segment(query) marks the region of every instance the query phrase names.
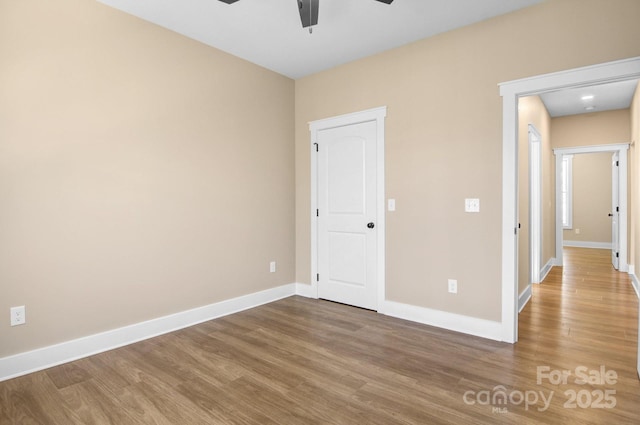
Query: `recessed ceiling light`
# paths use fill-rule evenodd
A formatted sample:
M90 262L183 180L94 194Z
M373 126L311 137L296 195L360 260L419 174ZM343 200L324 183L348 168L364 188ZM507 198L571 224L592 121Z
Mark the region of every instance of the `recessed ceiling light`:
M586 111L591 111L595 110L595 106L588 106L586 107L585 108Z
M594 99L594 95L585 95L580 98L584 101L594 100L592 99Z

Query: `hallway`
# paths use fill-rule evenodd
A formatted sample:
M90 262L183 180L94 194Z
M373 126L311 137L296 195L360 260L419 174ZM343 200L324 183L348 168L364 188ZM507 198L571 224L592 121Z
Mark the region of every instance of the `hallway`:
M607 250L565 247L564 252L564 267L555 267L542 284L533 286L533 298L519 315L519 342L515 345L516 357L530 359L539 365L549 366L551 370L568 370L572 372L567 385L561 383L555 390L561 392L575 390L578 395L581 390L615 390L616 409L599 409L599 415L609 411L610 415L603 415L614 423L633 422L632 410L637 415L640 390L636 368L638 325L638 300L628 274L616 271L611 265L611 251ZM614 385L575 385L577 367L589 372L600 371L602 366L608 371L615 371L618 377ZM589 418L590 408L582 408L578 405L575 413L586 413L584 420L588 423L595 418ZM571 393L561 399L566 402L575 394ZM583 394L582 404L587 404L587 395ZM594 401L599 394L594 393L590 396Z

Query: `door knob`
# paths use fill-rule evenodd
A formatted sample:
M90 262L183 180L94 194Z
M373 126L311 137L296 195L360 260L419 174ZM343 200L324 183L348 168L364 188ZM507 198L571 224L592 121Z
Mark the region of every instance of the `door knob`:
M376 225L372 222L369 222L367 225L367 226L369 229L373 229L375 226Z
M611 213L608 214L609 217L613 217L613 214Z

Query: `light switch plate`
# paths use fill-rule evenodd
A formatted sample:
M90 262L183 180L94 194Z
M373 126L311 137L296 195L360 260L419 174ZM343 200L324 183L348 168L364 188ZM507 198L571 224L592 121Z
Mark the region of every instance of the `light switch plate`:
M465 200L465 212L479 212L480 210L480 200L477 198L468 198L466 199Z
M388 211L395 211L396 207L395 203L395 199L388 199Z

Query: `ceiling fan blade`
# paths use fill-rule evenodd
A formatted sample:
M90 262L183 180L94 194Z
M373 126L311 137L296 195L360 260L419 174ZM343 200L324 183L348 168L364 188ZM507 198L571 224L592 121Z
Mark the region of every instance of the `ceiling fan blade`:
M238 1L239 0L218 0L220 1L227 4L232 4Z
M310 26L317 25L318 21L319 0L297 0L299 9L300 16L303 28L309 27Z
M386 4L390 4L394 1L392 0L377 0L378 1Z

